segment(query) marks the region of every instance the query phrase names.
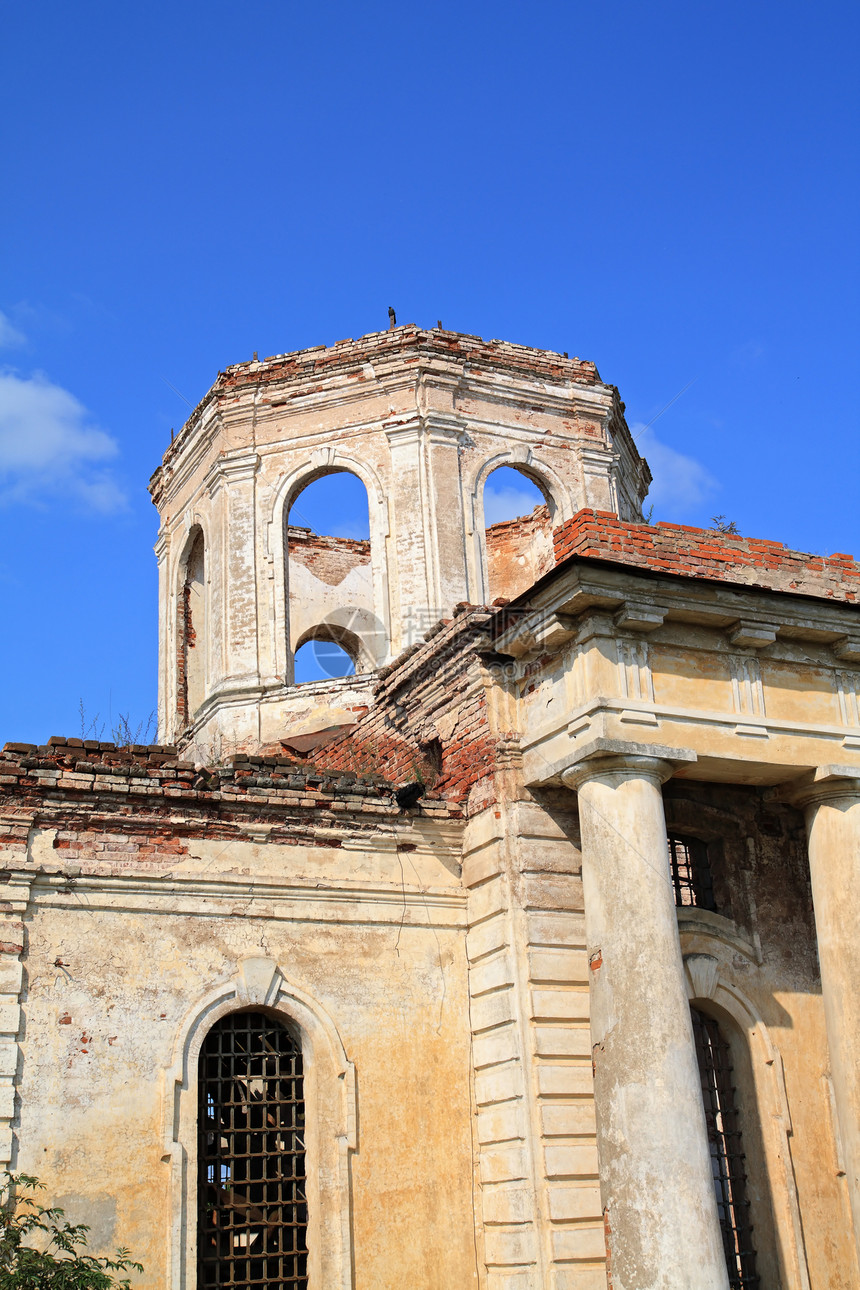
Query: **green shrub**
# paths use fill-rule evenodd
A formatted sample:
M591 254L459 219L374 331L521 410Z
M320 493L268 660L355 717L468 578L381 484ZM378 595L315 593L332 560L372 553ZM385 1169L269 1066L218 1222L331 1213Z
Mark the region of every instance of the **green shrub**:
M73 1225L66 1222L63 1209L42 1207L31 1194L44 1187L37 1179L25 1174L13 1175L6 1171L5 1180L0 1187L0 1290L129 1290L128 1277L118 1279L111 1274L143 1270L142 1266L130 1259L127 1249L118 1249L115 1258L97 1258L82 1252L87 1248L89 1227L84 1224Z

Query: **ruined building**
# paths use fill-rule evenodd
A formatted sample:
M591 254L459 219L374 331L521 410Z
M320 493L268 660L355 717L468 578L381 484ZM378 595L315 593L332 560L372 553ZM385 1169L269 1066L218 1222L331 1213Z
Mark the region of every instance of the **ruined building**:
M167 451L150 485L160 516L160 745L127 749L57 737L42 747L7 743L0 760L3 901L0 943L0 1150L10 1167L40 1176L71 1218L91 1223L95 1250L127 1244L147 1269L138 1284L153 1290L217 1286L354 1290L718 1290L734 1287L834 1290L860 1286L860 567L850 556L810 557L767 541L642 520L649 473L628 432L618 394L588 361L448 332L407 327L225 370ZM334 471L352 471L368 489L370 542L319 536L289 523L292 504L309 482ZM484 528L484 483L503 464L534 480L546 501L528 518ZM294 685L293 656L303 641L336 640L356 662L351 677Z

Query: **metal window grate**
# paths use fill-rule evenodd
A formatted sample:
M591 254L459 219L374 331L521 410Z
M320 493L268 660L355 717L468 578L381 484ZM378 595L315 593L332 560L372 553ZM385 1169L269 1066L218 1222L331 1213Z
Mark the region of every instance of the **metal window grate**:
M699 839L669 835L668 840L671 872L676 906L694 906L716 912L710 866L706 844Z
M739 1124L729 1047L714 1019L693 1008L691 1012L704 1105L716 1200L731 1290L744 1290L760 1285L755 1268L755 1258L746 1189L745 1161Z
M235 1012L223 1017L207 1034L199 1059L198 1142L198 1290L226 1286L238 1290L307 1289L307 1208L305 1188L304 1110L301 1050L287 1028L260 1012Z

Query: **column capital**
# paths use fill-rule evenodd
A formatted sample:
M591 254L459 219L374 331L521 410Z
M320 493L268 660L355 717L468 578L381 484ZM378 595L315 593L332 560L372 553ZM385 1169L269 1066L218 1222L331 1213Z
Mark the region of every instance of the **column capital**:
M571 764L561 772L561 778L566 787L577 790L587 781L613 774L636 775L656 781L661 784L670 778L680 766L695 762L698 754L688 749L602 738L596 738L577 750Z
M860 801L860 767L834 764L826 764L818 767L797 779L781 785L773 791L777 799L800 808L804 808L838 800Z

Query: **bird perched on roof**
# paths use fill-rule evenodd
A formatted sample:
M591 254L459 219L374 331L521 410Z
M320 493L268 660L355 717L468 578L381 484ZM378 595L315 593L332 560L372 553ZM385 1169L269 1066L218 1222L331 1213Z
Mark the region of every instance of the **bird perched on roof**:
M395 311L393 307L389 306L388 308L389 322L389 330L393 330L396 326L396 316Z

